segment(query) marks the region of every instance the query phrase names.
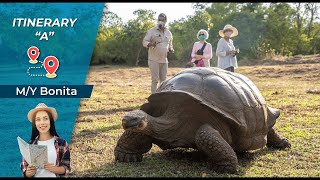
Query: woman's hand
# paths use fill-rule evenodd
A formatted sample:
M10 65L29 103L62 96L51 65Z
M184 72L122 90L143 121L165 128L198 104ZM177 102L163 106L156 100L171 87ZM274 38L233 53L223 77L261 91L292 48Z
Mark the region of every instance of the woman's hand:
M227 51L227 55L233 55L237 53L237 51L235 50L230 50L232 51Z
M29 177L33 177L36 173L37 169L34 165L30 164L29 164L25 173L26 176Z
M51 172L55 173L56 167L56 166L52 164L47 163L44 165L44 169L45 169Z
M63 174L65 173L65 169L64 167L60 167L56 166L53 164L46 163L44 166L44 170L45 169L53 173L58 174Z
M202 55L195 55L195 59L198 60L200 60L204 58Z

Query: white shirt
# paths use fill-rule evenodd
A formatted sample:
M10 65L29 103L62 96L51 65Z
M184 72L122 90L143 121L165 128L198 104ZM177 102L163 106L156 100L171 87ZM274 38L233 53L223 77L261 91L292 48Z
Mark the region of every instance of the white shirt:
M236 68L238 67L237 63L237 59L236 56L230 55L226 55L227 53L227 51L235 50L235 45L234 47L233 42L230 38L228 43L224 38L221 38L218 43L216 51L216 55L218 56L217 68L218 67L222 69L225 69L232 66Z
M154 43L155 41L156 45L153 49L153 47L149 47L148 50L148 60L154 61L160 63L168 63L168 61L167 57L169 49L172 49L173 47L172 43L173 37L171 32L166 28L165 27L164 32L160 31L160 30L157 26L152 28L151 28L147 33L143 40L143 46L147 48L147 46L150 42Z
M48 161L48 163L56 165L57 154L54 144L55 139L53 138L45 141L38 141L37 145L47 145ZM37 171L35 175L35 177L55 177L57 176L53 173L45 169L37 169Z

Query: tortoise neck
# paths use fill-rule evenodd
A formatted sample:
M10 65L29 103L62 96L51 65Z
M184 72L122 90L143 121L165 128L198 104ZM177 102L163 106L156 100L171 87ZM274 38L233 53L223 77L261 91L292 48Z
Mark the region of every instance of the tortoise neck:
M158 117L154 117L147 114L146 115L146 125L144 129L142 131L144 134L152 136L156 138L166 137L169 131L170 133L171 131L171 129L175 129L175 120L171 119L168 119L166 115L165 115Z
M152 135L154 133L153 129L155 121L157 121L157 118L149 115L146 112L146 117L145 121L146 119L145 127L140 131L143 133L147 135Z

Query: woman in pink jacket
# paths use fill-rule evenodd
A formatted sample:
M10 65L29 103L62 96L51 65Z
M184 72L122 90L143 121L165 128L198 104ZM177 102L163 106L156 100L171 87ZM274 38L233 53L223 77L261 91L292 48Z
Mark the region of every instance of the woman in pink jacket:
M203 29L201 29L197 34L197 38L200 40L194 43L191 55L191 62L195 64L198 67L210 67L210 60L212 57L212 47L210 43L206 42L207 38L208 40L209 35L207 31Z

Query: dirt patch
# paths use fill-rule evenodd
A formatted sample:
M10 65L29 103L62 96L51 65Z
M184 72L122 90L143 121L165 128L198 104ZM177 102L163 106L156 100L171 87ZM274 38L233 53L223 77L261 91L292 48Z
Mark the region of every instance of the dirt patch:
M316 55L304 56L296 56L288 58L282 59L268 59L261 62L262 65L277 65L294 64L313 64L320 63L320 54Z
M284 65L279 65L265 68L267 67L257 68L256 70L252 71L246 72L246 74L251 75L253 75L259 78L272 78L297 79L307 81L320 81L320 63L318 64L304 64Z

